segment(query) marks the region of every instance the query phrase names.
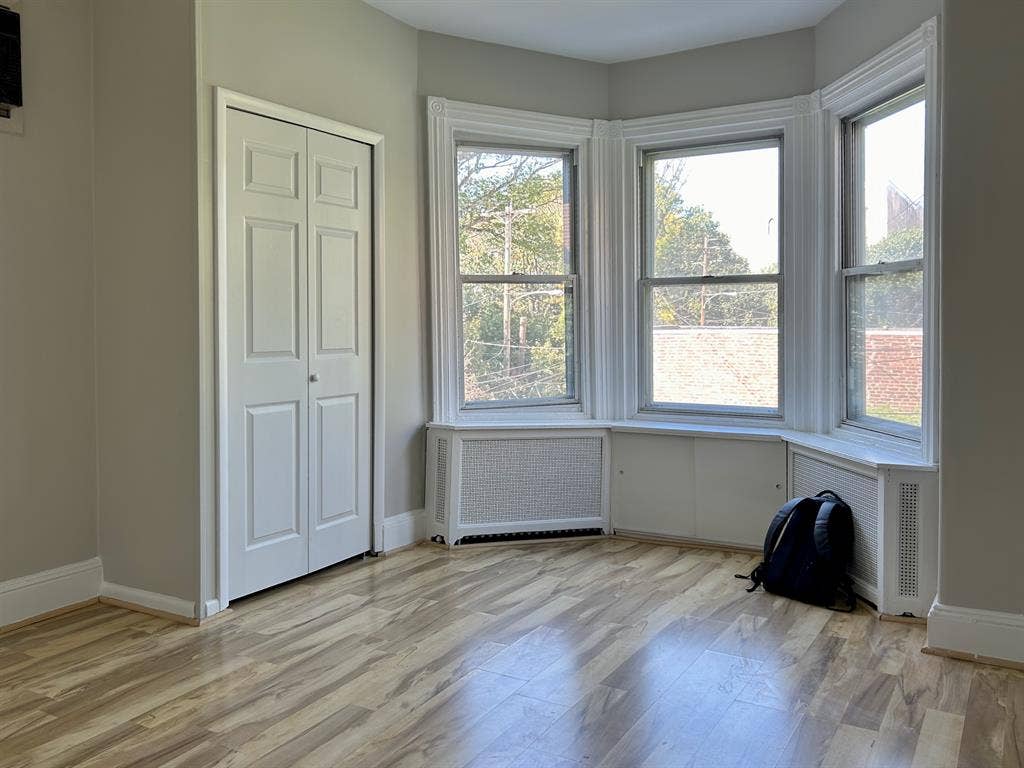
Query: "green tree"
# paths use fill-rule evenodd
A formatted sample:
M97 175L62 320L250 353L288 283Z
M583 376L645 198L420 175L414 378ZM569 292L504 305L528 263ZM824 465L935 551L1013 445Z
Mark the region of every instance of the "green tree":
M657 277L749 274L751 270L748 260L736 252L728 235L711 213L701 205L689 203L685 197L685 160L659 162L654 181L654 215L655 237L652 275ZM778 316L777 289L771 284L711 284L703 286L674 286L657 288L654 292L654 317L656 324L667 326L776 326Z
M867 328L880 329L921 328L923 321L923 285L921 272L916 271L896 273L867 278L863 288L855 287L851 289L862 294L851 298L861 301ZM891 233L868 248L867 258L868 264L889 263L919 258L923 255L923 229L919 227L910 227Z

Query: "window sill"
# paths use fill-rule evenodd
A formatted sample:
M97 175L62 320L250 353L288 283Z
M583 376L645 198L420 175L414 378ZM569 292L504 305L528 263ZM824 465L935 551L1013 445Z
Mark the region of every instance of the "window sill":
M430 422L429 427L461 431L484 430L524 430L601 429L615 433L664 435L696 438L733 439L752 441L785 442L877 469L902 469L937 471L939 465L923 461L917 450L882 439L871 439L838 431L828 435L806 432L778 427L750 427L637 420L611 421L582 419L573 421L531 420L513 421L509 420L448 423Z

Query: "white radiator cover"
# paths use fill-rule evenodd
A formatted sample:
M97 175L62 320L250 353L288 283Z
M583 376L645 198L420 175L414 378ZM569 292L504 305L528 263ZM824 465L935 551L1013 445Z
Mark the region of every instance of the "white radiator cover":
M811 496L823 490L833 490L849 503L854 514L855 534L854 559L850 573L858 593L876 604L881 614L926 616L936 593L937 583L937 533L938 477L933 471L869 467L791 445L789 460L790 497Z
M512 430L456 430L432 427L428 429L427 478L428 519L432 535L453 546L464 536L599 528L608 532L608 484L610 461L609 438L605 429Z

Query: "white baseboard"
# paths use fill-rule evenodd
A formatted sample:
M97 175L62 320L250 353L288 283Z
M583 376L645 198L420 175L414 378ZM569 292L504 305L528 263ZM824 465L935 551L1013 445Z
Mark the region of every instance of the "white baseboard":
M426 540L426 522L424 509L418 509L385 518L383 525L383 551L385 552Z
M1024 615L946 605L935 601L928 615L928 647L935 650L950 651L974 656L1013 662L1024 662Z
M213 616L221 611L220 603L218 599L215 598L204 601L201 606L202 611L200 618L204 619Z
M97 597L102 579L102 564L100 558L95 557L83 561L13 579L0 583L0 627L10 625Z
M101 587L100 596L109 598L140 607L191 620L196 619L195 602L176 597L111 583L104 581Z

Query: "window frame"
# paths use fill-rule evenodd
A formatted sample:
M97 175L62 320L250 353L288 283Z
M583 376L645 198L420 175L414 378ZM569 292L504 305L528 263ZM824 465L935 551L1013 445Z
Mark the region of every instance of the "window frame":
M829 338L831 385L823 401L825 420L822 430L841 440L904 452L914 452L926 464L935 464L941 452L939 414L940 369L939 360L939 281L941 250L939 222L941 191L941 87L938 18L932 18L901 40L820 90L825 132L824 161L824 204L828 222L827 241L831 273L828 295L832 306ZM847 323L844 267L847 249L844 206L849 198L843 187L850 179L844 172L844 122L868 113L923 87L925 110L924 244L922 270L923 293L922 354L922 411L920 435L912 437L879 430L873 424L847 419L848 374L847 367Z
M498 409L534 408L580 405L579 388L580 372L579 357L579 320L580 316L579 251L580 219L578 201L579 180L577 148L514 145L507 143L483 142L456 138L452 173L457 175L458 153L466 149L563 157L563 173L568 173L567 182L570 212L570 259L572 271L561 274L527 274L521 273L467 274L462 272L457 229L455 241L457 272L457 333L458 345L462 353L459 357L459 407L461 411L486 411ZM468 401L465 396L465 346L463 300L465 286L485 284L514 285L547 284L561 284L571 288L571 344L566 345L567 392L565 397L506 399L500 400ZM455 226L459 226L458 198L456 193L455 204Z
M430 260L433 399L433 423L446 424L531 423L570 424L593 417L591 370L593 327L599 324L590 311L600 276L591 263L592 178L594 161L591 146L595 131L594 120L546 115L430 97L426 100ZM461 146L544 152L572 153L574 159L573 200L575 275L573 295L575 398L465 402L463 381L464 347L462 332L462 283L458 256L456 167L457 149Z
M842 301L839 306L844 332L840 345L842 354L842 390L840 398L840 426L876 433L886 437L917 444L922 442L922 427L914 427L890 420L867 416L855 417L850 414L850 398L851 376L849 286L856 278L896 274L922 273L922 309L926 304L924 277L925 257L873 264L866 263L864 248L864 155L862 149L864 128L917 103L925 104L927 121L927 93L923 82L881 99L872 105L841 119L839 205L841 244L839 271ZM922 398L925 370L922 363ZM922 421L924 416L924 404L922 399Z
M638 330L638 412L651 414L690 414L708 416L764 418L778 420L784 418L785 386L785 243L785 138L781 132L757 137L748 137L735 140L641 149L639 173L639 265L637 282ZM770 147L778 150L778 259L777 272L769 274L742 274L660 277L652 275L650 246L654 238L652 222L647 219L653 190L654 164L658 159L679 158ZM777 408L661 402L654 400L653 341L653 289L660 287L716 284L739 284L776 285L778 300L778 346Z

